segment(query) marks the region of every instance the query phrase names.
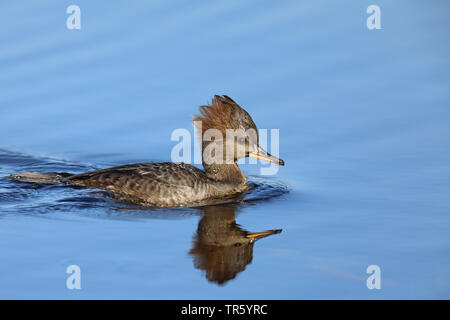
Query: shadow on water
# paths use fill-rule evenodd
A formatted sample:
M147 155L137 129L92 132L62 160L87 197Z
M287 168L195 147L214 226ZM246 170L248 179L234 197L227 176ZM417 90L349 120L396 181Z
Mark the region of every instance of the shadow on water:
M245 193L202 206L182 208L163 208L143 207L129 203L106 191L75 186L59 185L50 185L20 182L9 178L11 174L22 171L49 172L82 172L99 168L86 165L81 165L48 158L35 158L28 156L0 150L0 215L29 215L51 219L71 219L69 214L85 217L120 220L159 219L178 219L189 216L200 216L197 229L189 254L193 259L194 266L205 272L205 276L209 282L221 285L233 279L251 263L253 258L253 247L256 240L281 232L281 229L277 229L254 233L250 233L236 223L236 213L243 208L284 195L288 192L287 186L273 179L253 176L248 177L252 188Z

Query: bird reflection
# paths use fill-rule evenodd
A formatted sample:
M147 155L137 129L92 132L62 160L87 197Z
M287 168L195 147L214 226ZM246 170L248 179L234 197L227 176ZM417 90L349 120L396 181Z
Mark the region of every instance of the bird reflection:
M192 249L188 253L193 256L195 268L205 271L205 275L208 281L222 285L228 281L235 278L237 274L243 271L252 260L253 256L253 246L255 241L273 234L279 233L283 230L278 229L255 233L251 233L243 229L235 222L236 204L229 204L220 206L206 206L202 208L202 217L199 222L197 232L194 238Z

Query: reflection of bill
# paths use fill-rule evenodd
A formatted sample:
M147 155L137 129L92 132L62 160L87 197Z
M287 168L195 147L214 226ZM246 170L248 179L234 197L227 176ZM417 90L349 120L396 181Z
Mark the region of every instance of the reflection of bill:
M206 272L205 276L209 281L217 283L221 285L230 280L235 278L238 273L244 270L247 265L252 262L253 254L253 246L255 241L273 234L281 233L280 229L254 233L250 233L244 230L236 223L235 218L236 204L232 204L221 206L209 206L203 207L203 215L199 223L196 235L193 242L193 247L189 252L193 257L195 267Z

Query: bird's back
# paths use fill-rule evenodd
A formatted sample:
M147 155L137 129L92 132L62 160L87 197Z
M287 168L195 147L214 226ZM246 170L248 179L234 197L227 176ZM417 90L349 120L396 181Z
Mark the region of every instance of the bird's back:
M68 178L71 184L81 185L88 187L104 189L117 194L123 195L133 202L140 204L153 205L163 207L171 207L191 205L211 198L223 196L223 195L233 193L235 188L208 178L205 172L191 165L182 163L161 162L159 163L141 163L121 166L75 175ZM242 191L239 187L237 192Z

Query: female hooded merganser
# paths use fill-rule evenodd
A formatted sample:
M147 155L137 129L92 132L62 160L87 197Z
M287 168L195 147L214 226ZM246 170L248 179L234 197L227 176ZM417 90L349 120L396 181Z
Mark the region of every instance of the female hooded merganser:
M22 173L11 175L14 179L26 182L74 185L103 189L122 196L136 204L161 207L170 207L193 206L211 203L249 190L248 180L242 173L237 164L237 159L245 157L252 157L284 165L284 161L271 155L259 146L257 128L249 114L229 97L216 95L210 105L200 107L201 115L194 117L194 124L202 134L202 163L205 171L188 164L164 162L158 163L142 163L126 165L79 174L55 173ZM232 136L232 145L228 143L229 130L240 131L241 135L236 135L237 139ZM227 136L227 144L220 136ZM204 138L212 133L212 137ZM255 134L245 134L251 131Z

